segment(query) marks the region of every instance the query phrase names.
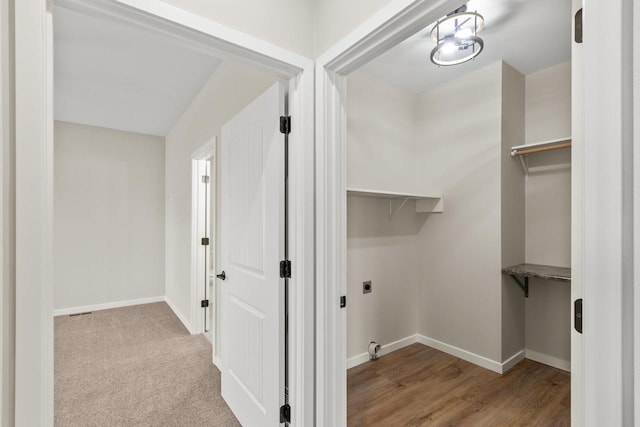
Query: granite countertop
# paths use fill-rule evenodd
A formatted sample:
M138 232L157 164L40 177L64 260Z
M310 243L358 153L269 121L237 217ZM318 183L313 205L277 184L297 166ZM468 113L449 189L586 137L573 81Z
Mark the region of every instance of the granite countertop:
M553 280L565 282L571 282L571 269L566 267L549 266L545 265L531 264L520 264L518 265L503 268L501 272L511 275L517 275L525 277L536 278L548 280Z

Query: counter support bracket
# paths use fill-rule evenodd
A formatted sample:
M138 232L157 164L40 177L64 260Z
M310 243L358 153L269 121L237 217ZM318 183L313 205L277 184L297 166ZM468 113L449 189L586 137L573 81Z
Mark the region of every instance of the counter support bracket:
M524 296L528 298L529 294L529 278L528 276L524 276L524 283L515 275L510 275L510 276L522 289L524 293Z

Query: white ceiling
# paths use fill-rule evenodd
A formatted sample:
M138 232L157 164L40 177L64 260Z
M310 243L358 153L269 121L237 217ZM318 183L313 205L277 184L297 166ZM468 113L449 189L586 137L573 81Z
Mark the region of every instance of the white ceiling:
M571 0L472 0L467 3L469 11L477 10L485 19L485 28L479 35L484 41L484 50L476 59L460 65L445 67L439 67L430 62L429 55L436 43L428 36L433 25L431 25L363 67L363 71L415 93L420 93L496 61L502 59L525 75L552 65L570 60L571 46Z
M165 136L220 64L221 60L201 51L198 47L165 35L107 18L91 16L60 7L54 7L54 103L55 119L65 121L160 136Z

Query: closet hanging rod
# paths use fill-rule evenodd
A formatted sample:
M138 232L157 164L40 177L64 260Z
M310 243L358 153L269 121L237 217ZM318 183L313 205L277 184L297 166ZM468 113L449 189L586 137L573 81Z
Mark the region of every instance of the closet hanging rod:
M557 141L546 143L519 146L517 147L512 147L511 156L520 156L542 152L557 150L571 147L571 139L564 139Z

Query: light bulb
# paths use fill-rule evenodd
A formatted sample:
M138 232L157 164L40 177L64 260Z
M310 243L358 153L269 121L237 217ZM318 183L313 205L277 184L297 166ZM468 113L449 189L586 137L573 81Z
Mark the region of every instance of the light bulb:
M445 42L442 46L442 48L440 49L443 54L448 55L454 53L457 49L457 48L454 42Z
M471 28L463 28L455 33L455 37L459 39L465 39L471 37L473 34L473 32Z

